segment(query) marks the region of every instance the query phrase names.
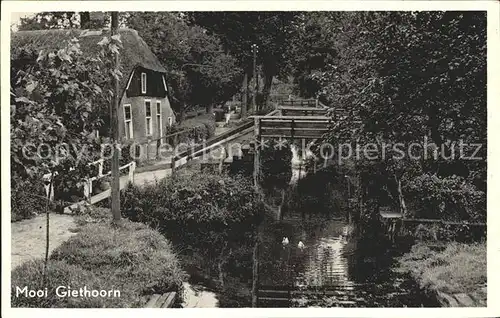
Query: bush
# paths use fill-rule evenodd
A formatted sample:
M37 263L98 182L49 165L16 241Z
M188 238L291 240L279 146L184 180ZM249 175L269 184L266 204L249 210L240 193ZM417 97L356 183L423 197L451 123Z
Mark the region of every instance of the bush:
M189 129L190 131L187 138L193 140L208 139L214 136L216 127L215 118L212 114L206 114L185 120L174 128L172 132L184 130ZM186 140L179 140L182 142L186 142Z
M484 221L486 218L486 194L482 191L478 190L475 186L469 183L463 178L456 176L442 178L435 175L424 174L414 178L408 182L404 190L407 198L415 210L416 217L429 218L435 218L447 220L457 220Z
M11 179L11 221L18 221L31 218L41 213L45 212L46 199L43 198L47 196L46 195L42 180L29 180ZM53 208L52 204L49 208Z
M298 181L296 190L297 194L292 197L291 202L291 206L298 211L307 211L308 214L339 216L343 216L342 211L347 211L347 185L344 175L339 171L332 167L318 171L307 175ZM322 184L321 189L316 185Z
M253 242L256 227L263 218L264 206L249 180L241 178L232 178L228 176L208 173L187 172L159 182L139 188L133 186L126 189L123 193L121 202L123 214L133 220L143 222L159 229L164 235L185 252L185 264L197 274L219 279L221 270L229 276L232 274L243 279L251 279L251 271L231 270L239 261L235 255L242 255L246 258L251 259Z
M141 296L172 291L182 294L182 282L186 278L185 273L181 270L177 257L174 253L171 245L162 235L143 224L126 221L121 228L111 228L108 223L91 224L84 226L81 232L64 243L52 253L49 264L48 286L49 296L45 299L21 297L13 297L13 306L18 307L140 307L144 305L141 301ZM32 288L42 288L42 273L43 265L41 261L27 263L15 269L12 274L12 289L15 290L15 286L28 286ZM106 290L120 290L120 298L57 298L54 292L57 286L70 286L75 289L85 286L89 289Z
M253 218L259 215L263 208L260 204L259 198L248 179L234 178L225 175L191 172L183 175L177 175L171 178L163 180L155 184L150 184L140 188L132 186L123 191L122 200L123 212L125 216L133 220L150 222L152 218L163 224L170 221L187 222L191 221L202 222L218 222L222 223L243 221L249 218Z

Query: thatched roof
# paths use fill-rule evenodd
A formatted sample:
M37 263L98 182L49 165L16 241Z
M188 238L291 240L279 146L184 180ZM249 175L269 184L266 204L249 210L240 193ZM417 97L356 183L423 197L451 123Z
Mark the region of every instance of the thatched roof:
M11 42L12 48L27 48L41 50L62 48L66 44L73 38L78 38L83 54L91 54L97 52L98 48L97 43L105 36L110 36L110 29L104 30L59 29L51 29L49 30L19 31L12 33ZM120 35L123 46L120 56L120 69L123 75L120 81L120 87L121 95L123 95L128 79L133 69L139 66L148 69L163 73L168 72L152 52L148 46L138 34L136 30L124 28L117 31Z

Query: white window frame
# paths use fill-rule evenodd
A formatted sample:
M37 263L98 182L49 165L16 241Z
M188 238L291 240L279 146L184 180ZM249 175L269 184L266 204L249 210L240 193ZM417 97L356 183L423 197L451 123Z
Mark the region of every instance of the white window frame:
M152 128L152 106L151 99L146 99L144 100L145 120L146 136L151 136L153 135ZM150 110L150 114L151 115L147 116L147 103L149 103ZM149 135L148 132L148 127L149 129ZM148 118L149 120L149 125L148 122Z
M161 101L157 100L156 103L156 114L157 122L159 126L160 135L159 136L160 138L163 137L163 131L162 120ZM160 139L160 143L163 144L163 139Z
M165 91L168 92L167 86L166 83L165 75L162 75L163 83Z
M133 139L133 128L132 111L131 104L124 104L123 107L124 125L125 136L129 139ZM126 117L126 113L125 111L126 107L129 107L130 111L130 119L127 119ZM130 122L130 129L127 134L127 122Z
M144 95L147 91L147 74L143 72L141 74L141 91Z

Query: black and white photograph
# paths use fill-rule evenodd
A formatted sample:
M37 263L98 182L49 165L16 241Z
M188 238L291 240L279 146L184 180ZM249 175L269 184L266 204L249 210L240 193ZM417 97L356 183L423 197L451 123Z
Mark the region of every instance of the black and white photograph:
M2 15L2 221L3 278L2 291L12 311L23 308L157 308L173 314L185 308L276 308L329 309L332 317L341 308L407 308L398 315L421 314L418 308L496 309L498 279L492 274L499 251L493 194L486 195L496 165L494 128L500 124L493 115L493 94L498 98L498 67L499 3L478 1L476 7L433 6L422 0L415 6L385 7L359 3L352 9L310 9L276 0L271 11L259 0L238 9L230 5L212 10L209 5L167 8L170 2L128 2L93 8L92 1L38 4L31 9L27 1L22 12L11 3Z

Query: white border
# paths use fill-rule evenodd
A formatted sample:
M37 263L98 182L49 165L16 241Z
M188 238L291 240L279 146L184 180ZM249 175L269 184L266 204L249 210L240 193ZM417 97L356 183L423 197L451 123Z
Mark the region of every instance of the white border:
M495 139L499 137L500 121L497 114L499 105L498 88L500 84L498 59L500 55L499 46L499 19L500 11L498 2L493 1L285 1L275 1L110 1L106 2L102 1L1 1L1 41L2 45L1 64L2 79L1 128L3 159L1 163L2 217L2 317L20 317L25 316L58 318L77 317L121 315L132 317L139 315L170 316L190 318L197 315L212 317L226 316L231 317L334 317L399 317L403 316L416 317L485 317L500 316L499 296L500 252L500 227L499 196L495 196L495 190L500 188L498 167L500 151L500 146ZM268 11L291 10L312 11L321 10L344 11L387 10L484 10L488 11L488 137L488 248L488 308L426 308L418 309L376 308L317 308L303 309L299 308L279 309L107 309L10 309L10 190L10 156L4 155L10 152L9 131L9 82L10 58L6 52L10 52L10 12L66 11L91 11L243 11Z

